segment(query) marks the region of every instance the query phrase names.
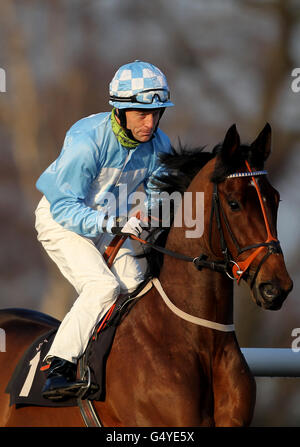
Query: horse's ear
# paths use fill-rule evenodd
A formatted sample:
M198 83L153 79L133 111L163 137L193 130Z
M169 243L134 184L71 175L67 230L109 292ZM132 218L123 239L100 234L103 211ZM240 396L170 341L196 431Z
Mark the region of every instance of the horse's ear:
M271 127L269 123L267 123L263 129L251 145L251 146L254 150L260 157L264 162L269 156L271 151L271 134L272 132Z
M222 147L221 155L224 162L229 161L233 155L240 145L240 138L235 125L234 123L228 130L225 136L225 138Z

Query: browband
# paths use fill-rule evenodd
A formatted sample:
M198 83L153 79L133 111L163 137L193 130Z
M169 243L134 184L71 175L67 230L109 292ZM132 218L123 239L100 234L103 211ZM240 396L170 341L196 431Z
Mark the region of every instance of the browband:
M229 178L242 177L255 176L266 175L268 172L266 170L262 170L260 171L246 172L234 173L226 177Z

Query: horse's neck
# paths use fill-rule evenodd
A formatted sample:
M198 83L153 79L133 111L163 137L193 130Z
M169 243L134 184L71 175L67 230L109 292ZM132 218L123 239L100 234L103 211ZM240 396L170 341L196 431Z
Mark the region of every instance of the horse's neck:
M198 272L193 263L187 263L184 261L177 260L169 256L165 256L163 266L159 278L162 285L166 293L172 302L178 307L185 312L198 317L224 324L232 324L233 320L233 283L226 275L205 269ZM193 253L189 253L185 247L185 254L193 256ZM178 252L178 247L175 248Z

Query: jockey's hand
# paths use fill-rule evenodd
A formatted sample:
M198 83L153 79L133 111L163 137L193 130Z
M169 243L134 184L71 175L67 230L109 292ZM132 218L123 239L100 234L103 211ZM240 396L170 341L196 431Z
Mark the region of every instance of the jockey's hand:
M130 235L139 236L142 231L141 222L141 220L134 216L128 219L124 218L118 218L117 221L117 225L112 227L111 231L113 234L122 235Z

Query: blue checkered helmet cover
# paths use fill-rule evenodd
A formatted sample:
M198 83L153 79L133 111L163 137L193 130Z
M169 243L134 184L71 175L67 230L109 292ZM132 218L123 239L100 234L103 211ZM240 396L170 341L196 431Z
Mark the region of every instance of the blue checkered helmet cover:
M146 90L157 89L163 89L169 91L168 83L164 74L155 66L149 63L137 60L133 62L122 66L118 69L109 85L109 92L110 96L122 98L129 98L137 94ZM148 109L170 107L174 105L169 99L163 102L160 99L158 95L154 95L153 102L148 104L128 101L119 101L116 99L110 99L109 104L119 109L136 108Z

